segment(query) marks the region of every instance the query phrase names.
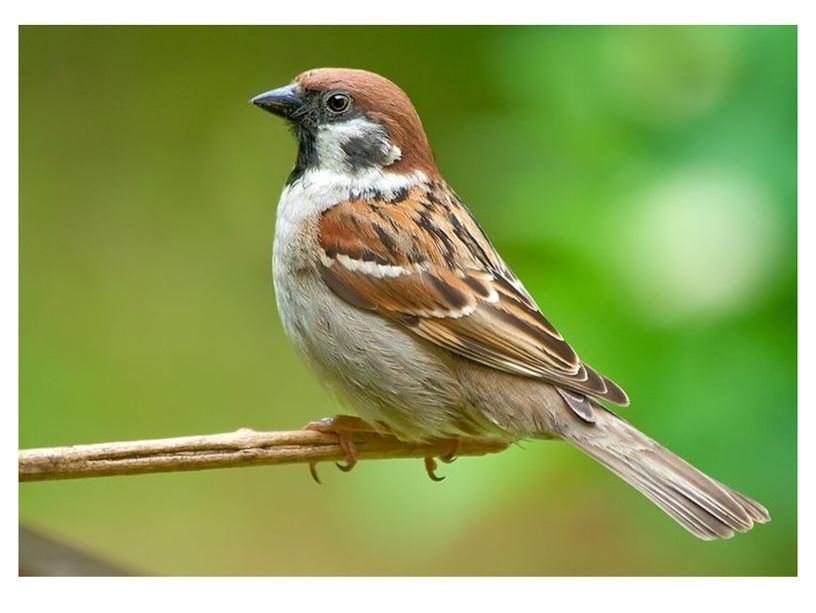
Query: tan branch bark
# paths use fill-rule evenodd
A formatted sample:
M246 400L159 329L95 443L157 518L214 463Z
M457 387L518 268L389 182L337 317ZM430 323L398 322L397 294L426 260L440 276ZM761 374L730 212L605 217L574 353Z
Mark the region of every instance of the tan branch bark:
M210 469L263 465L305 463L343 460L344 454L335 435L308 430L260 432L249 429L242 429L231 433L159 439L19 450L19 478L20 482ZM433 441L425 444L405 443L386 435L360 433L353 436L359 459L416 458L443 456L451 451L451 441ZM487 439L463 439L456 451L457 456L474 456L505 450L507 442Z

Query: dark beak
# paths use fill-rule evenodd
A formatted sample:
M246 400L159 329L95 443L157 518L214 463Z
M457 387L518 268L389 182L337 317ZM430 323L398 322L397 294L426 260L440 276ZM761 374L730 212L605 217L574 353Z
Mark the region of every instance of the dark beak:
M261 94L251 99L251 103L273 114L289 119L295 119L303 107L303 101L300 95L300 87L296 84L291 84Z

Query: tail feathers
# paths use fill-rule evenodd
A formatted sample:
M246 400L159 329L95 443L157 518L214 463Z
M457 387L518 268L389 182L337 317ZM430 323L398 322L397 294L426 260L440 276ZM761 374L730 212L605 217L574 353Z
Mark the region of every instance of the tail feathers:
M735 532L745 532L751 529L754 523L764 523L770 520L768 512L762 505L710 478L615 415L600 407L595 407L596 424L581 423L574 419L561 433L562 437L602 464L644 494L681 525L696 536L705 540L732 537Z
M756 501L726 486L719 482L716 483L727 490L730 495L736 500L741 503L746 511L754 522L759 523L765 523L769 522L771 518L767 509Z

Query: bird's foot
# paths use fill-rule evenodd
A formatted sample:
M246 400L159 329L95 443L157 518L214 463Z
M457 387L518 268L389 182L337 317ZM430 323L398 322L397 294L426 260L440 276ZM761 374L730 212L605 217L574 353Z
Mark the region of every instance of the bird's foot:
M435 482L443 481L445 477L436 475L436 471L438 467L434 457L426 457L424 460L425 470L431 480ZM457 458L457 454L461 443L461 439L457 438L452 440L452 446L450 451L443 456L439 456L439 460L448 464L453 463Z
M353 469L358 461L357 452L353 440L354 433L382 433L382 429L378 429L361 419L353 416L339 415L310 422L305 425L303 429L316 431L337 436L339 445L344 453L345 464L337 462L336 466L343 472L348 472ZM321 483L316 468L317 462L311 462L309 466L310 474L317 483Z

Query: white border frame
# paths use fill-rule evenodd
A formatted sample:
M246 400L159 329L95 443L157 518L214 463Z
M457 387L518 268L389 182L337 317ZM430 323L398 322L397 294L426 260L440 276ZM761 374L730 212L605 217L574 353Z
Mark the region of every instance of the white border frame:
M682 578L640 579L636 578L420 579L283 579L279 578L191 579L17 579L17 514L9 500L2 506L3 600L9 610L105 611L168 610L225 611L250 607L265 610L344 610L433 611L522 611L551 609L555 611L646 611L801 610L800 602L814 602L813 523L799 513L799 578ZM17 411L11 409L17 399L18 336L17 136L17 67L17 24L137 23L237 24L252 23L308 24L399 23L688 23L799 24L799 107L809 111L799 115L800 168L816 168L809 146L813 132L812 31L804 2L725 2L690 0L673 6L643 1L541 3L535 8L530 1L506 0L478 7L472 3L417 0L401 4L369 1L349 2L314 0L303 3L265 1L202 3L149 0L133 3L73 0L69 2L33 1L5 11L2 61L4 82L15 87L0 99L3 105L5 157L2 167L7 195L2 285L10 289L3 305L3 388L10 396L4 416L5 449L17 444ZM799 215L799 313L813 313L814 238L812 172L800 175L799 201L806 203ZM813 509L813 449L799 437L799 509ZM799 331L799 375L814 377L812 317L803 317ZM799 432L814 433L814 394L811 386L800 387ZM4 464L6 484L13 479L11 458Z

